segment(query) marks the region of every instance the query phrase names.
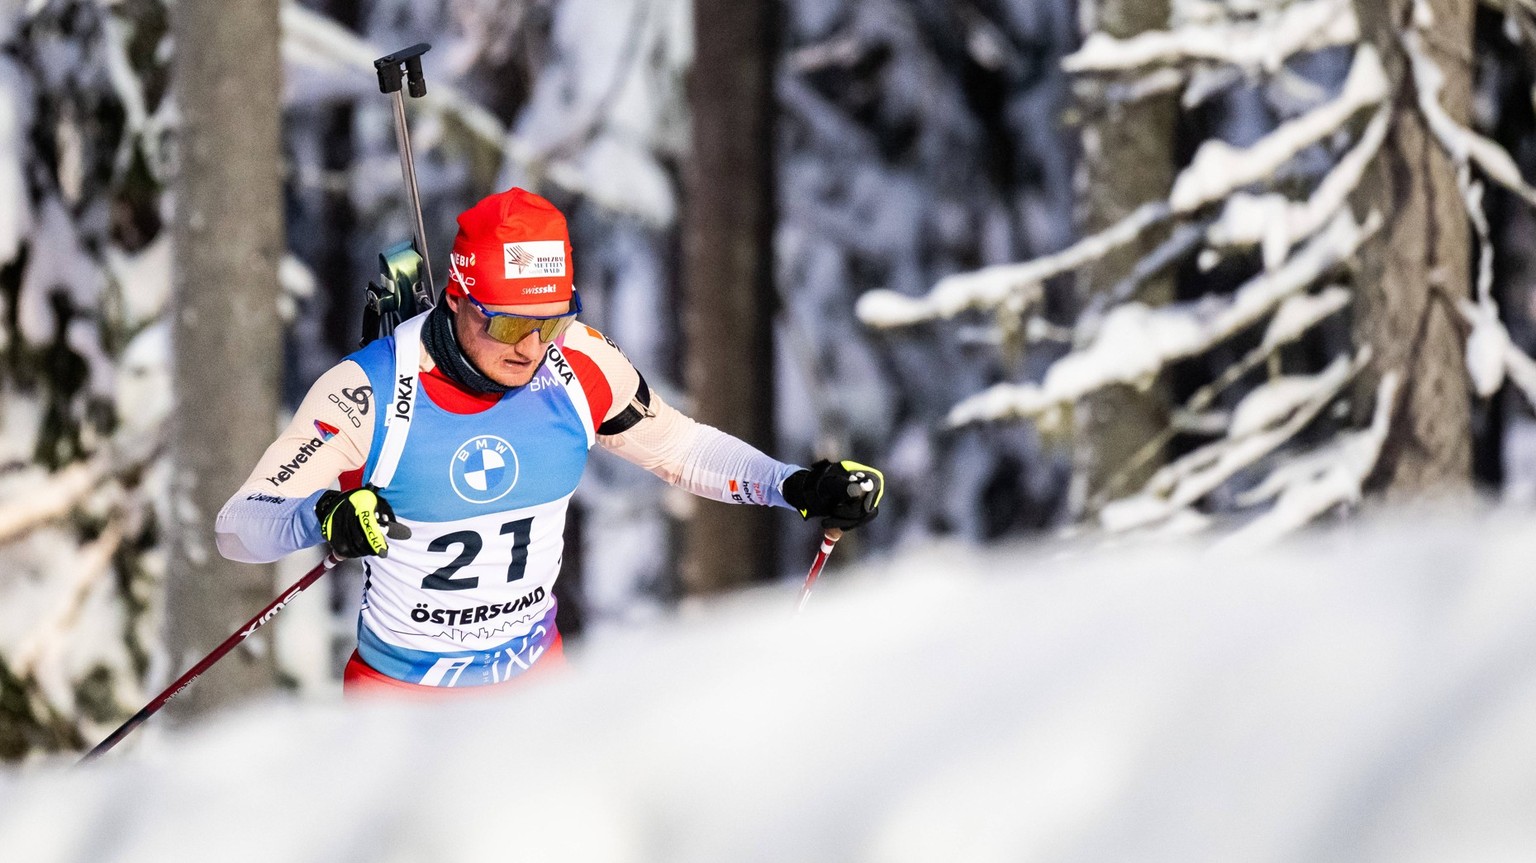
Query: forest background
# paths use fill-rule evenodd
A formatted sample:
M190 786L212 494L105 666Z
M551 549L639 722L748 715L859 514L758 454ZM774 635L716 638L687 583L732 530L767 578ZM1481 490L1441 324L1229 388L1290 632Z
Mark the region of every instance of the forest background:
M377 92L372 59L425 40L428 96L409 105L428 237L440 261L458 212L489 192L519 184L549 196L569 214L587 320L613 338L670 402L791 462L846 455L884 468L891 488L879 519L840 546L836 561L907 554L938 537L1055 539L1063 530L1094 544L1190 533L1252 546L1368 501L1483 492L1519 505L1536 498L1532 347L1533 6L1524 0L1259 0L1140 2L856 0L498 0L169 3L159 0L12 2L0 22L0 345L0 756L10 760L92 744L316 561L299 555L273 568L224 564L211 549L211 519L313 379L357 344L362 291L384 247L411 235L388 99ZM655 623L741 585L800 577L816 535L790 514L693 504L627 464L597 457L576 499L562 584L563 631L576 638ZM176 702L185 717L277 688L326 699L350 645L360 575L344 570Z

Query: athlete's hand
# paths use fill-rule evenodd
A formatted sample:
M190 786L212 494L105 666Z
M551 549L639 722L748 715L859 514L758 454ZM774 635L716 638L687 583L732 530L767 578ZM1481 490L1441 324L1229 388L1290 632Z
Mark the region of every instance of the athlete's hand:
M831 462L821 459L809 469L794 473L784 481L782 491L785 500L797 509L805 519L819 517L823 528L852 529L872 520L877 514L884 487L883 474L877 469L850 461Z
M336 555L343 558L353 558L374 555L387 558L388 552L387 536L392 535L401 538L409 535L408 529L397 523L392 509L386 500L371 488L364 487L346 491L331 490L322 495L315 506L322 534Z

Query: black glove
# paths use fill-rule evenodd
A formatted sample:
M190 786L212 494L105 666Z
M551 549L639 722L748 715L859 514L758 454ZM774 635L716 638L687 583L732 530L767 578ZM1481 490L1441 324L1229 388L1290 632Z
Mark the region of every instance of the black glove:
M337 556L344 558L355 558L373 555L388 557L387 534L402 538L410 535L408 529L396 522L394 513L388 502L372 488L364 487L346 491L329 490L321 496L316 505L316 514L319 519L321 532Z
M884 487L883 474L877 469L850 461L831 462L821 459L809 469L796 472L784 481L782 491L784 499L798 510L803 518L821 517L823 528L851 529L872 520L877 514Z

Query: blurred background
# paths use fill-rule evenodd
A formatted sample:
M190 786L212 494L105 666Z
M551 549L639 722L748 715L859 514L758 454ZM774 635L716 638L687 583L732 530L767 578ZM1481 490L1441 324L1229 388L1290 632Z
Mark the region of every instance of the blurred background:
M890 486L879 519L842 542L830 566L904 558L940 541L1116 544L1179 536L1251 548L1378 501L1484 495L1524 506L1536 499L1532 287L1536 4L1523 0L678 0L11 0L0 14L0 760L87 749L318 561L318 553L262 568L223 562L212 546L212 520L314 379L358 345L364 285L378 277L380 250L413 234L389 98L378 91L373 59L424 41L427 96L406 101L437 284L458 213L491 192L519 185L551 198L569 217L586 320L612 338L668 401L790 463L848 457L883 468ZM575 642L662 624L741 587L803 579L819 533L790 513L700 503L598 451L574 503L561 585L562 631ZM361 572L342 567L173 704L174 721L274 691L332 701L353 639Z

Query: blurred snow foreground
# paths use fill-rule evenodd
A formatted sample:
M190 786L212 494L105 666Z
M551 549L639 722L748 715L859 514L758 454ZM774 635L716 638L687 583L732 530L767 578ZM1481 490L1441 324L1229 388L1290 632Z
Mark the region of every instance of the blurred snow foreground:
M798 619L783 585L686 617L664 632L609 637L576 657L577 670L514 694L436 705L264 706L81 770L39 770L0 781L0 827L5 859L33 861L389 861L545 858L600 861L1529 860L1536 834L1536 535L1525 516L1498 514L1351 527L1244 559L1179 548L1042 560L1020 548L930 548L831 579Z

